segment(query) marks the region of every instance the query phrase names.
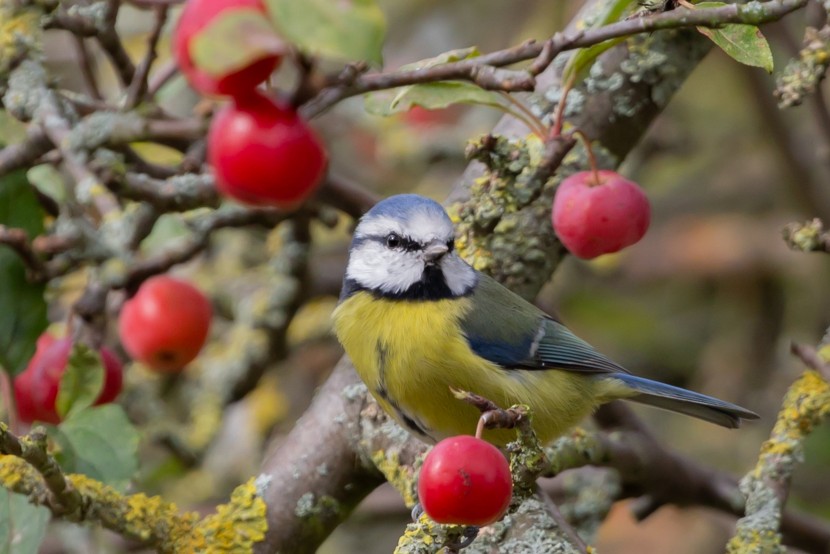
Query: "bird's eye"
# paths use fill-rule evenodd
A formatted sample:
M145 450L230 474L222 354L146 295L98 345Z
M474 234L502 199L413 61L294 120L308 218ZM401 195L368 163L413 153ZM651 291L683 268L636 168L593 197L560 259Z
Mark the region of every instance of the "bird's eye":
M448 248L448 252L452 252L454 249L454 240L452 239L448 241L447 242L446 244Z
M398 248L402 243L401 237L394 233L390 233L386 238L386 246L389 248Z

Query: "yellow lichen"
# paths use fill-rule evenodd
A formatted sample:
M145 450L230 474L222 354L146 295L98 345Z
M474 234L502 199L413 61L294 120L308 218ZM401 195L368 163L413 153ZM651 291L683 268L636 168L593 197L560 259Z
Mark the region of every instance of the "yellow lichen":
M39 25L40 14L35 10L14 11L13 4L4 2L0 12L0 74L10 70L10 64L19 59L29 50L40 43L42 30Z
M203 552L207 554L218 553L228 553L243 554L251 552L254 544L263 540L268 527L266 519L266 505L257 492L255 481L251 479L234 490L228 503L218 507L216 513L203 519L196 527L189 546L194 550L181 550Z
M10 490L24 494L29 494L42 487L42 480L35 470L23 460L17 457L10 455L0 455L0 485Z
M397 453L388 454L381 450L372 453L372 461L379 471L384 475L386 479L402 496L406 506L411 507L417 503L417 494L415 482L415 473L413 469L400 463Z

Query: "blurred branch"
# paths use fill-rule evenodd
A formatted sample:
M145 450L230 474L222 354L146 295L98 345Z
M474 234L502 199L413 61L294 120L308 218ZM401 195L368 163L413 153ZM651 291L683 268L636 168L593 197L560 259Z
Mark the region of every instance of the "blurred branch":
M116 30L116 21L121 4L121 0L98 0L106 4L106 12L104 24L99 27L96 38L110 61L123 87L128 87L135 77L136 69L131 59L125 49Z
M89 169L75 151L69 148L68 141L71 132L71 125L62 111L61 106L56 94L52 90L43 90L43 101L38 109L37 114L44 132L61 153L63 158L63 163L75 181L77 187L84 187L86 194L95 189L98 183L98 179ZM102 215L117 209L117 205L114 198L107 194L90 193L92 202Z
M0 244L3 244L13 249L23 261L27 269L27 275L29 279L37 281L43 280L46 276L46 269L40 257L35 251L29 240L28 234L24 229L14 228L10 228L0 224Z
M113 280L109 285L113 288L125 288L133 291L145 280L151 276L165 272L175 265L188 261L201 252L208 244L212 232L221 228L231 228L255 225L270 228L294 214L270 208L251 208L229 207L217 210L189 222L194 234L150 258L137 261L129 266L126 272L121 278Z
M614 402L600 407L594 417L604 432L593 433L577 430L557 440L548 450L548 459L552 460L551 476L567 470L588 465L616 468L623 481L623 497L638 497L632 506L635 518L642 521L666 503L682 506L704 506L737 516L743 516L746 503L736 478L728 473L703 465L661 445L657 439L623 402ZM783 515L782 529L784 542L810 552L823 552L830 549L830 528L823 522L797 513L786 511Z
M146 95L148 88L148 77L152 66L157 56L157 48L161 33L167 20L169 7L166 5L160 5L155 7L155 17L153 27L147 40L147 47L145 55L139 65L127 90L127 97L125 103L125 108L129 110L137 106Z
M37 159L52 149L52 144L46 134L40 126L34 125L30 125L27 130L26 139L22 142L5 146L0 151L0 177L16 169L31 167Z
M84 38L74 34L70 34L77 50L80 70L87 88L88 94L95 100L104 100L99 88L93 65L93 58L87 46Z
M319 200L340 210L356 219L360 217L380 200L379 196L354 183L339 176L330 174L317 195Z
M742 69L753 90L751 96L756 101L760 115L759 119L769 128L766 135L770 137L788 168L787 179L802 212L817 215L823 219L830 219L830 209L825 198L825 188L823 178L817 174L817 165L813 150L805 147L807 143L802 143L803 133L794 131L785 119L770 93L769 80L758 72Z
M203 174L188 174L171 177L165 180L155 179L143 173L128 172L124 175L117 175L113 172L104 170L102 174L102 178L109 189L120 197L148 203L159 211L164 213L190 210L205 207L219 207L220 199L215 187L212 176Z
M368 92L415 84L449 80L464 80L472 82L486 89L509 91L526 91L535 89L534 76L542 72L559 53L598 44L611 39L662 30L700 26L719 27L726 23L742 23L756 25L777 20L787 14L804 7L808 0L772 0L761 4L744 5L734 4L720 7L691 10L680 8L657 14L624 20L593 29L561 32L544 42L529 41L523 44L470 59L438 65L429 68L383 73L368 73L323 89L318 96L302 108L303 115L309 118L319 115L343 99ZM529 71L499 72L499 68L528 60L535 60Z

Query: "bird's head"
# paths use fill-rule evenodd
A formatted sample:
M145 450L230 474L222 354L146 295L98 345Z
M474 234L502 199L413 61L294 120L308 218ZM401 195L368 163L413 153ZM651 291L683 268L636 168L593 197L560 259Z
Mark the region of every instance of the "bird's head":
M470 292L478 280L475 270L463 261L454 250L455 235L451 220L441 205L430 199L415 194L404 194L390 197L378 203L361 218L352 241L344 288L345 296L357 290L367 290L379 296L415 300L433 300L462 296Z

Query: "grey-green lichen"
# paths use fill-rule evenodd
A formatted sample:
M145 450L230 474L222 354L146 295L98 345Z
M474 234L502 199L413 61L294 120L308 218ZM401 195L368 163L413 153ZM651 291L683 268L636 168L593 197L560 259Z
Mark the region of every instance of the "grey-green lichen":
M586 542L593 542L600 527L617 499L621 497L622 489L622 482L619 474L616 470L605 468L588 468L584 470L568 472L561 477L564 495L571 500L559 504L560 511L565 519L570 522L574 529Z
M120 113L104 111L100 111L87 116L72 129L67 139L67 147L73 150L93 150L107 143L119 143L140 140L145 132L146 124L145 119L135 112Z
M556 180L547 178L549 171L539 171L545 148L539 139L508 139L504 137L486 136L468 146L468 156L487 165L487 172L470 187L468 199L450 206L448 210L457 228L457 245L461 255L478 270L489 273L519 294L527 297L534 295L561 259L563 251L552 230L549 214Z
M3 98L3 106L12 116L21 121L28 121L34 118L39 107L43 105L45 98L45 87L48 77L42 65L32 60L25 60L12 70L8 77L7 86Z
M819 84L824 78L830 62L830 26L826 26L819 30L808 27L805 32L804 42L797 58L790 61L776 79L777 85L774 93L779 102L779 107L784 108L801 104L805 96L815 92Z

